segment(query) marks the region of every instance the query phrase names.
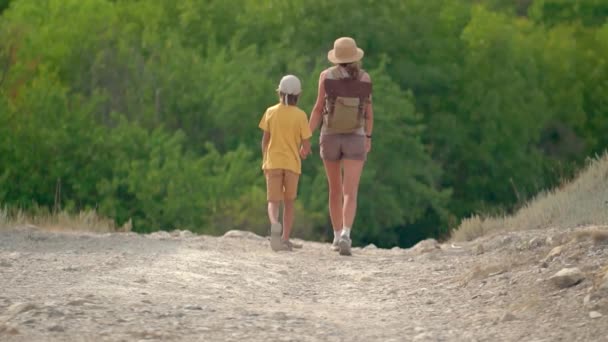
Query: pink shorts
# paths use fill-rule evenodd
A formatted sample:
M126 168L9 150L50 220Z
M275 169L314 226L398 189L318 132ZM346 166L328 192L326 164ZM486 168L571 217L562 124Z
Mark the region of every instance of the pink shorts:
M320 137L320 153L322 160L337 161L345 159L350 160L358 160L365 161L367 153L366 152L365 141L366 137L364 135L350 133L346 134L322 134Z

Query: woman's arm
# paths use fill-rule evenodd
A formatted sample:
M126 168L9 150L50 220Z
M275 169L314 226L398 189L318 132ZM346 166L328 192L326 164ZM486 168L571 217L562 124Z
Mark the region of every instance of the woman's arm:
M365 132L366 136L370 136L372 135L373 127L373 121L374 117L373 106L371 99L366 108L365 125Z
M371 149L371 138L373 130L374 118L374 113L373 108L372 97L370 94L370 102L367 104L365 112L365 124L366 146L366 150L368 153ZM362 81L371 82L371 77L367 73L362 77Z
M325 95L324 82L326 75L326 71L323 71L320 75L319 79L318 90L318 95L314 106L310 116L309 123L309 127L312 134L318 128L322 120L322 112L324 105L325 99Z

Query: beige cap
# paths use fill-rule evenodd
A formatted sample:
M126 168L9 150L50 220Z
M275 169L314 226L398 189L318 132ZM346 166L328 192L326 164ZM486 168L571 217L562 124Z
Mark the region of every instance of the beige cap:
M301 93L301 83L299 79L295 76L293 75L287 75L282 78L280 82L277 90L285 94L292 95L297 95Z

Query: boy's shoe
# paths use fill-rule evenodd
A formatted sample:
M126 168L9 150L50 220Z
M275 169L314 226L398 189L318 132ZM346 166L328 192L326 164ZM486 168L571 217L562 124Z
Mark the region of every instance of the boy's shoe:
M281 240L281 250L286 251L292 251L293 249L293 247L290 241L288 240Z
M332 243L331 247L329 248L333 251L339 251L340 249L339 244L339 240L334 240Z
M275 224L271 224L270 242L271 248L274 251L278 251L283 249L283 244L281 238L282 230L282 226L279 222Z
M300 249L303 247L303 245L299 243L293 242L290 240L286 240L283 242L291 248Z
M352 255L351 252L351 247L352 243L351 239L347 236L341 236L338 245L339 243L339 254L344 256L348 256Z

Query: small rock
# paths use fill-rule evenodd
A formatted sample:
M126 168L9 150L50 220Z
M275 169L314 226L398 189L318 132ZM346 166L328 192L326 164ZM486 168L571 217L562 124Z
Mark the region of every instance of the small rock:
M175 238L189 238L194 236L194 235L191 231L185 230L174 230L170 232L170 235Z
M185 230L183 231L181 231L179 235L180 238L189 238L194 236L194 235L191 231Z
M564 268L551 277L549 279L557 286L561 288L565 288L573 286L581 282L585 278L580 269L576 268Z
M146 284L149 282L144 278L140 278L134 281L136 283L142 284Z
M13 252L8 255L8 258L12 260L16 260L21 258L21 253L17 252Z
M65 330L65 328L59 325L54 325L50 327L49 328L48 330L52 332L64 332Z
M500 322L508 322L512 321L517 320L517 318L514 314L507 312L500 318Z
M62 312L54 308L50 308L47 314L49 318L60 317L62 317L66 315Z
M261 240L266 240L265 238L258 235L254 233L248 231L236 230L230 230L223 235L223 237L228 238L242 238L247 239L258 240L263 241Z
M6 312L9 316L15 316L21 313L29 311L37 308L37 306L31 303L15 303L8 308Z
M546 262L551 261L556 257L560 255L563 251L563 246L557 246L552 249L545 258L544 261Z
M432 334L428 332L422 332L414 337L412 341L426 341L430 340L433 341L435 340Z
M171 234L165 231L156 231L158 232L154 232L148 235L148 237L161 240L171 238Z
M513 242L513 236L512 235L508 235L501 237L498 242L502 246L503 246L512 242Z
M591 300L591 295L589 294L587 294L584 298L583 302L584 306L588 306Z
M61 270L68 272L75 272L79 270L79 268L75 266L69 266L64 268Z
M425 303L427 305L431 305L435 303L433 300L429 299L430 300L426 300Z
M591 319L595 319L600 318L603 316L600 312L595 311L591 311L589 314L589 316Z
M541 239L537 237L535 237L531 239L528 244L531 249L534 249L540 247L544 244L544 241Z
M89 301L85 299L76 299L68 302L67 305L74 306L80 306L89 303Z
M541 268L548 268L549 266L549 264L545 261L543 261L540 265Z
M546 238L545 243L545 244L549 246L553 245L554 241L553 237L550 236Z
M184 307L187 310L203 310L203 308L201 306L197 305L188 305Z
M475 249L475 253L476 255L480 255L485 253L485 250L483 244L478 244Z
M363 249L377 249L377 246L372 243L373 244L370 244L364 247Z

